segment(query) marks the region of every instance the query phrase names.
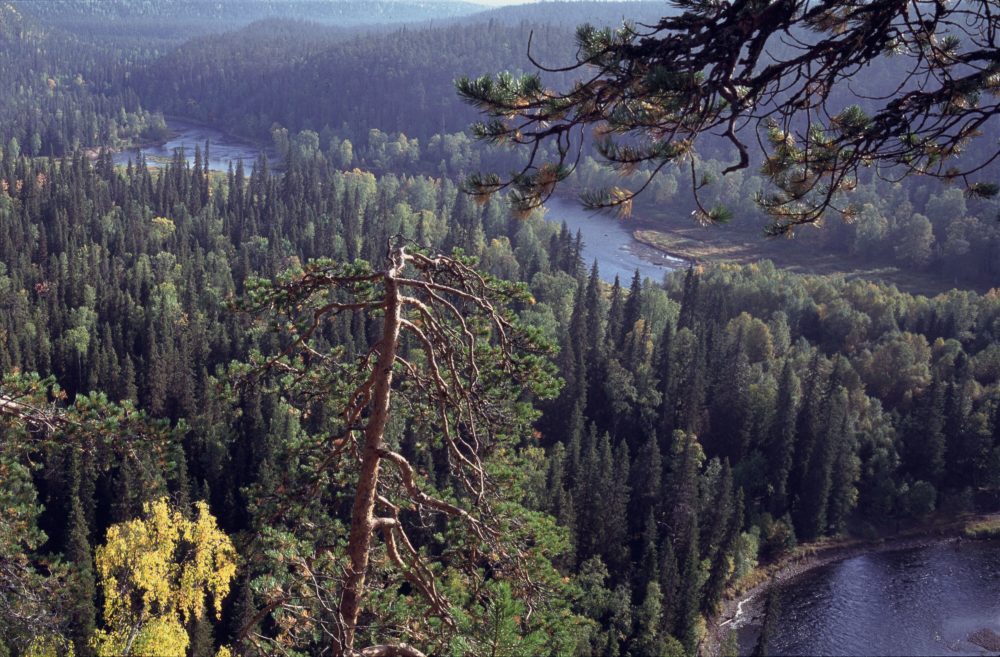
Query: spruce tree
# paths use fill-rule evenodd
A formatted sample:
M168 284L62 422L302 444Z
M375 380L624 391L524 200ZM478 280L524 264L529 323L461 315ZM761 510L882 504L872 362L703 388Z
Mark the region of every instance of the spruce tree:
M81 657L88 657L94 653L90 642L96 626L96 585L93 567L93 557L88 536L89 530L79 495L74 492L71 498L69 538L65 557L71 564L69 583L70 612L71 620L70 624L75 654Z
M694 329L700 312L700 275L699 270L691 264L686 271L683 284L683 290L680 305L680 312L677 324L678 329Z
M735 340L731 349L723 361L725 365L716 369L718 376L711 395L709 404L711 420L710 431L704 442L707 454L728 459L735 463L742 461L749 451L752 429L752 420L749 395L749 388L751 383L749 362L741 340Z
M658 547L660 533L654 509L649 507L642 527L640 548L633 559L636 566L633 573L633 590L644 590L649 582L659 582L661 566Z
M679 599L678 594L681 585L680 572L672 541L668 539L663 542L660 559L659 576L660 589L663 596L662 626L670 632L676 627Z
M657 377L657 390L660 394L660 404L658 422L658 436L661 447L669 448L669 441L673 433L677 404L675 397L673 361L673 349L674 327L669 320L665 326L657 347L655 358L655 373Z
M694 654L699 640L701 594L706 574L702 566L699 554L698 529L698 518L696 513L690 516L688 526L684 528L684 534L682 538L682 559L680 571L680 585L678 591L678 600L677 617L673 634L679 639L689 654Z
M946 468L950 475L948 483L957 487L970 484L969 477L975 472L977 458L981 456L974 437L970 435L969 418L972 411L972 400L969 394L969 390L972 379L968 357L962 350L955 359L953 376L947 387L944 406L944 425L943 429L946 441Z
M930 386L918 399L913 412L905 425L901 450L907 469L911 471L917 479L927 481L937 486L941 484L946 465L945 458L948 442L945 432L945 397L948 387L935 373Z
M636 629L630 647L629 654L637 657L658 656L666 654L666 644L664 634L660 624L663 606L662 595L658 583L654 580L650 580L646 587L646 592L642 603L636 612Z
M716 558L718 551L722 548L723 540L733 524L733 519L738 510L734 508L733 477L732 470L727 459L720 464L716 461L718 476L710 481L702 514L703 525L701 529L700 543L702 547L702 557L714 563L722 560Z
M619 342L619 346L623 345L624 338L635 326L642 316L642 279L639 270L636 268L631 282L628 296L625 302L622 315L622 334Z
M630 515L636 522L643 521L643 526L634 525L633 528L637 533L649 524L645 521L647 509L651 514L656 508L662 491L662 484L663 464L657 438L651 434L646 441L636 453L631 468L632 479L631 484Z
M829 527L829 508L830 496L833 485L833 473L834 465L841 443L845 438L840 434L844 427L844 417L847 412L847 393L841 386L829 391L822 400L821 421L822 432L816 437L816 445L812 452L807 468L808 473L803 482L802 487L797 503L793 508L796 534L806 540L813 540L826 533Z
M601 437L598 455L598 479L590 485L596 484L596 514L591 539L594 553L601 554L611 573L618 579L626 578L629 565L630 552L628 535L629 463L628 448L624 440L619 440L612 451L610 435L606 433Z
M793 463L796 433L796 422L800 393L800 386L798 378L794 371L791 359L785 358L779 383L777 405L772 425L767 438L766 453L769 466L767 473L770 490L770 512L777 517L783 515L788 508L789 500L788 491L789 479Z

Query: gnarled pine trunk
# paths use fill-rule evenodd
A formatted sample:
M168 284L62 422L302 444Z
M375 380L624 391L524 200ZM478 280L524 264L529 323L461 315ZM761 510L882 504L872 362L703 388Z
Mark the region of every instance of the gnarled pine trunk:
M384 433L389 414L393 366L396 358L401 324L401 306L399 288L395 280L405 263L405 257L401 248L394 255L385 276L384 321L374 376L370 412L364 432L364 441L361 454L361 465L352 510L350 531L347 551L350 562L339 609L342 625L341 633L334 642L333 651L337 657L348 656L354 653L355 632L363 598L371 537L374 523L374 513Z

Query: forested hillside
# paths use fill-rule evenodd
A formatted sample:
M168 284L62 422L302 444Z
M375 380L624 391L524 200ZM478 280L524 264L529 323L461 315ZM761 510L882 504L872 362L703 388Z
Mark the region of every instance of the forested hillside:
M148 53L140 49L123 49L111 45L86 41L40 23L26 15L21 6L4 3L0 8L0 37L6 62L0 71L0 82L7 91L0 102L0 134L4 148L31 156L60 155L75 149L99 146L114 147L145 138L155 139L165 134L163 120L144 111L137 96L131 91L122 89L121 81Z
M302 26L285 27L279 22L252 26L233 33L196 39L158 60L129 80L128 87L163 110L214 122L249 136L267 136L274 122L291 131L332 129L356 141L372 128L426 140L435 134L461 133L475 118L475 112L461 102L454 92L454 79L486 70L529 71L528 36L532 36L531 56L537 61L557 66L572 59L574 27L583 22L615 26L625 18L639 22L656 20L662 10L652 3L553 2L535 6L501 8L452 23L409 26L382 33L366 33L349 40L338 39L338 32L330 32L325 40L302 38ZM564 75L560 83L568 85L572 78Z
M190 0L162 0L152 3L141 0L47 0L46 2L26 3L26 10L43 21L90 37L104 39L154 42L163 44L176 43L195 36L229 31L259 20L272 19L287 19L313 22L344 27L369 26L436 20L448 20L480 12L484 9L481 5L458 1L436 1L408 2L404 0L389 0L360 4L348 2L316 0L258 0L253 2Z
M205 499L238 546L251 568L241 573L239 598L252 606L260 584L291 585L273 572L253 536L274 527L266 500L304 486L308 470L287 467L291 435L308 436L316 427L287 415L280 392L250 387L227 399L217 386L227 364L268 346L267 335L248 332L244 317L227 309L225 300L244 293L249 275L269 276L311 257L378 260L385 238L396 232L445 248L460 247L494 275L529 282L536 301L521 316L559 343L560 397L542 407L539 439L546 456L534 455L520 502L553 515L568 532L570 549L552 558L583 587L574 611L599 623L579 650L592 655L616 651L655 655L671 635L692 651L698 642L701 613L712 612L727 584L746 574L759 558L771 558L799 541L926 515L939 507L953 513L995 503L1000 467L998 299L958 291L935 299L916 298L873 284L791 276L765 265L679 272L663 290L653 280L606 288L579 257L576 240L553 224L512 219L497 201L481 209L442 180L336 172L320 158L273 177L263 167L211 182L199 171L176 165L154 175L143 167L114 171L105 159L93 165L78 157L49 163L6 157L3 176L4 370L53 373L70 396L95 389L173 421L185 418L183 438L162 452L80 453L58 446L47 449L17 500L43 504L38 523L48 537L37 554L66 554L75 531L100 544L108 526L139 514L143 502L167 492L177 500ZM326 339L355 354L372 320L338 322ZM219 641L233 640L245 617L233 607L215 631ZM414 453L426 470L442 467L433 454ZM80 505L86 525L75 529L68 511ZM642 616L658 604L663 611L656 622Z
M368 34L341 42L303 43L297 30L253 26L232 35L205 37L160 59L131 80L128 86L166 111L218 122L250 136L268 135L274 122L294 132L307 129L319 132L325 127L350 130L345 136L363 135L372 128L427 140L432 134L461 132L475 117L475 111L461 103L454 92L454 78L489 67L528 71L525 43L534 29L533 54L543 59L563 59L572 48L572 27L522 22L515 25L492 21L465 25L415 29L409 26L384 34ZM220 59L230 64L219 68Z
M168 52L88 39L87 21L0 7L4 55L0 176L0 576L0 655L316 655L343 652L345 590L362 590L350 631L361 654L686 655L705 649L707 630L729 589L798 546L829 537L879 537L935 518L1000 509L1000 294L956 289L929 299L873 281L791 274L768 263L691 265L660 280L601 280L599 264L583 261L581 238L538 212L516 213L503 197L477 198L461 191L462 178L479 169L514 168L523 156L477 144L462 130L476 115L454 95L454 77L496 69L530 70L525 50L551 64L570 55L576 17L609 20L637 5L553 5L498 10L489 18L354 36L334 27L271 19L228 34L198 37ZM862 211L854 224L830 224L807 238L829 249L934 270L957 281L994 282L1000 261L997 204L936 183L864 181L855 194ZM274 143L283 161L234 164L227 175L209 171L200 145L191 165L180 152L165 166L114 166L109 148L164 136L166 112ZM357 501L364 487L365 433L381 417L382 478L367 492L377 509L361 588L353 571ZM758 235L762 223L749 198L761 181L749 173L728 177L708 191L735 209L734 231ZM679 175L665 170L636 210L689 215ZM143 21L151 4L88 4L85 16ZM601 185L608 173L586 158L571 183L580 187ZM395 320L402 328L388 364L385 326ZM395 315L386 301L398 286L412 291ZM216 17L234 4L190 3ZM74 36L55 25L84 25Z

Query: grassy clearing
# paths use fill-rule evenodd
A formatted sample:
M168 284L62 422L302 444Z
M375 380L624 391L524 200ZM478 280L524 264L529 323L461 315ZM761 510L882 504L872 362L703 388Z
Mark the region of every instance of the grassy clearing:
M669 255L695 262L725 262L747 264L766 259L771 260L777 267L802 274L843 276L847 280L858 278L891 284L906 292L931 296L947 291L955 287L955 281L929 273L904 270L897 267L873 263L861 257L827 253L819 245L783 239L750 238L719 228L702 228L698 227L672 228L664 229L639 229L632 232L635 239ZM976 291L986 292L985 288Z

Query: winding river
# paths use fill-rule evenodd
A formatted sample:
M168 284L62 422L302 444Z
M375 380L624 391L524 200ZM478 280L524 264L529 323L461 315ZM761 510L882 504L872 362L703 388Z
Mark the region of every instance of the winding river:
M610 283L617 275L626 287L637 268L642 276L661 282L665 274L684 265L683 261L668 257L656 250L635 240L627 223L605 215L585 211L576 200L553 198L546 203L546 220L565 222L572 233L581 232L584 244L583 258L588 267L596 259L601 277ZM184 148L187 161L193 164L196 145L203 148L209 142L209 166L211 170L224 172L241 159L249 171L263 149L259 145L232 136L207 126L170 118L166 123L174 135L165 143L122 151L114 155L114 163L123 165L130 161L135 162L140 152L146 157L148 166L156 166L173 158L176 149ZM268 150L268 157L277 165L278 159Z
M970 635L983 629L1000 633L1000 541L947 541L918 548L863 555L811 570L776 587L777 602L767 644L767 655L994 655L969 641ZM740 654L751 654L760 633L760 617L739 628Z

